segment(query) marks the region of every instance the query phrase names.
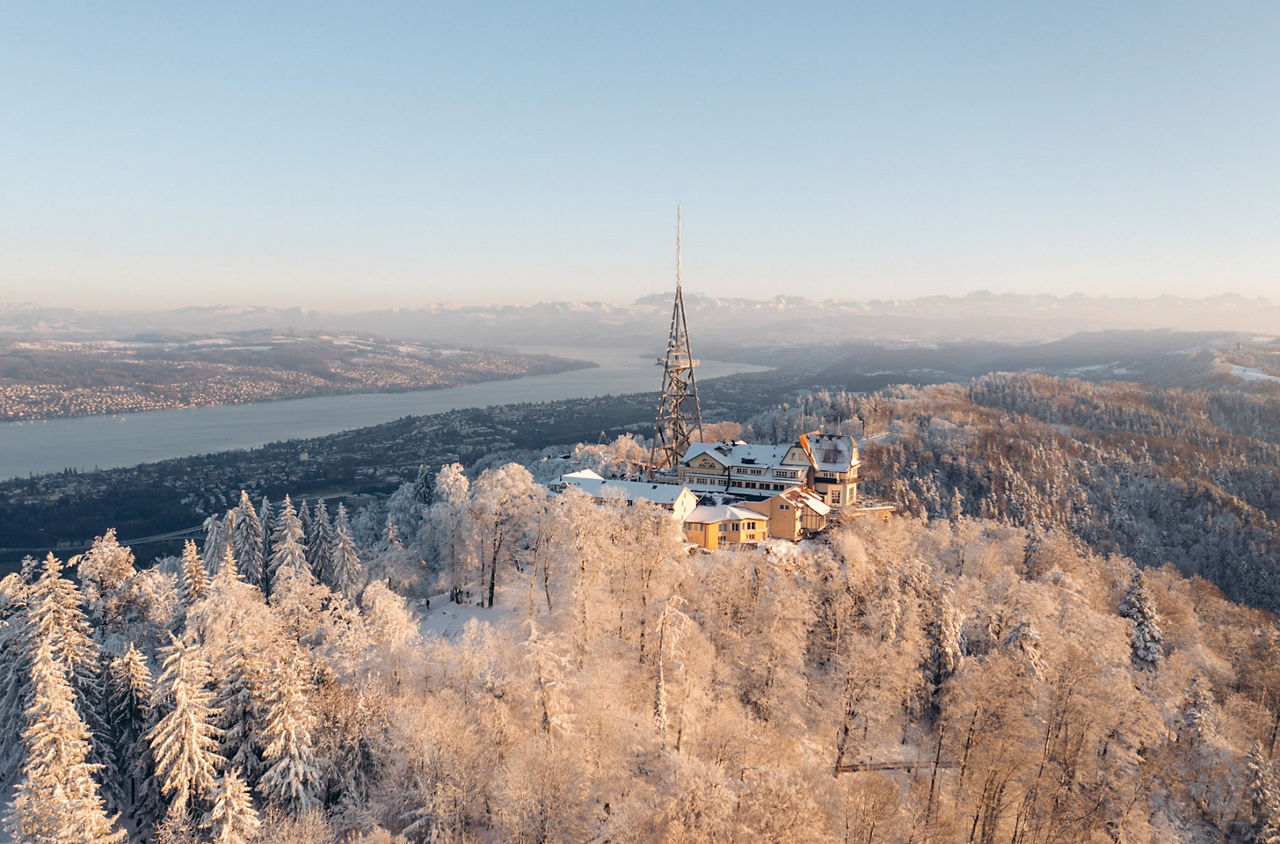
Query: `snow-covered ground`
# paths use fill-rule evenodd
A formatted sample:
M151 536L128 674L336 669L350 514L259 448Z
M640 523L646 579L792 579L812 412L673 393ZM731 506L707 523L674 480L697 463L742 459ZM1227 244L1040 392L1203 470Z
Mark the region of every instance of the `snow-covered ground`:
M1227 367L1230 374L1235 377L1247 381L1265 381L1280 382L1280 376L1267 373L1257 368L1240 366L1235 364L1228 364Z
M528 603L525 586L514 588L498 588L494 608L476 606L481 597L473 589L470 604L456 604L449 601L447 594L432 595L429 610L422 604L413 608L419 617L419 631L422 636L438 636L446 638L453 638L461 635L467 623L471 620L501 628L506 628L523 623L528 617Z

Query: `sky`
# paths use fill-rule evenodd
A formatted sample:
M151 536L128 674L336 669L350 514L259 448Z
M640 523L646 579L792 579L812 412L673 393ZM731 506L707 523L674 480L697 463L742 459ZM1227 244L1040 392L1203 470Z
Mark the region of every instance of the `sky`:
M881 299L973 291L1199 296L1225 292L1280 298L1280 8L1276 2L667 3L657 2L71 3L5 2L0 52L0 301L103 308L249 304L352 310L446 302L477 304L589 299L624 302L673 287L675 205L683 205L685 289L719 296Z

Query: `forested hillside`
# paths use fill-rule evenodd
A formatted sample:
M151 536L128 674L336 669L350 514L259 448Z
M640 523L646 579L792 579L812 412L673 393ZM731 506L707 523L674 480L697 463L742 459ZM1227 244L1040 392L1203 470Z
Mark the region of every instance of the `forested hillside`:
M1170 390L1122 382L1096 383L1031 374L990 374L969 383L895 389L872 395L816 394L750 420L749 435L783 441L821 424L841 425L868 436L862 452L867 491L888 497L911 514L946 520L962 514L1007 521L1036 531L1066 531L1100 554L1122 553L1143 566L1174 565L1185 574L1200 574L1233 599L1275 611L1280 604L1280 383L1257 382L1245 388L1208 391Z
M1231 603L1206 581L1082 550L1061 531L1035 532L990 519L857 521L807 545L690 554L671 520L641 507L601 507L574 493L549 498L520 466L508 464L469 480L456 466L395 496L381 540L360 548L345 512L310 508L306 526L290 501L256 508L247 498L182 558L142 570L109 533L68 572L52 557L2 581L0 644L8 828L15 839L103 840L111 828L156 841L1072 841L1205 841L1280 830L1273 761L1280 704L1279 640L1272 616ZM435 594L430 608L403 596ZM443 599L453 589L469 607Z

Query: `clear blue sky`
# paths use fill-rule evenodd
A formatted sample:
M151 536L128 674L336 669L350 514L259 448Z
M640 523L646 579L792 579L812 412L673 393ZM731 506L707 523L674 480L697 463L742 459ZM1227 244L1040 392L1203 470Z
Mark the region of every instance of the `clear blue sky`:
M1133 3L601 3L420 3L5 3L0 41L0 301L130 307L210 303L302 304L320 308L573 299L628 300L672 285L674 204L684 203L686 285L716 295L882 298L971 291L1280 295L1280 4L1271 2Z

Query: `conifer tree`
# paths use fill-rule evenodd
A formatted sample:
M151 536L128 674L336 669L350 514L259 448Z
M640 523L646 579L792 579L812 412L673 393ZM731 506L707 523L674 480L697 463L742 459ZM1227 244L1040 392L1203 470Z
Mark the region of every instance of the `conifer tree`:
M223 674L217 687L213 706L220 712L216 723L221 730L220 753L228 762L228 768L240 771L251 785L257 782L262 769L262 762L257 746L262 719L261 692L265 670L256 644L246 635L240 635L230 643L222 661Z
M169 811L171 815L186 811L190 803L211 794L217 771L224 761L217 751L218 730L214 724L218 714L212 705L212 693L207 689L210 669L194 644L184 644L171 635L171 644L161 649L163 667L156 691L156 708L166 712L149 732L148 737L155 757L156 773L162 793L171 799Z
M112 757L103 716L103 686L100 673L100 652L82 605L82 595L75 585L62 575L62 562L49 553L44 561L42 574L30 590L27 617L28 647L32 649L47 641L55 660L66 669L74 692L77 711L89 729L90 751L89 762L100 767L107 765Z
M272 804L296 816L318 806L321 776L313 751L311 734L312 716L307 705L302 676L293 666L281 665L278 669L278 683L271 698L265 726L265 761L268 766L257 787L258 792Z
M261 583L262 577L264 538L263 525L246 492L242 490L236 513L231 545L239 570L246 581L256 585Z
M245 781L238 774L234 767L217 780L210 801L211 807L202 820L201 827L208 830L211 841L215 844L242 844L251 840L260 826L260 822Z
M302 528L302 538L301 543L305 550L309 545L312 538L312 533L313 527L311 510L307 507L307 501L303 498L295 508Z
M7 781L16 770L21 760L19 736L22 713L25 707L25 693L29 686L29 650L26 633L26 614L27 598L30 588L18 574L11 574L0 580L0 781Z
M354 601L364 584L364 573L356 544L352 534L345 506L339 504L334 525L331 561L331 570L328 574L327 582L337 591L341 593L349 600Z
M144 656L131 642L124 654L113 659L109 664L107 679L109 721L113 732L114 770L111 777L117 782L126 803L132 806L139 804L142 791L151 774L149 764L141 765L137 762L144 754L148 763L151 755L138 753L151 719L151 706L154 695L154 682Z
M204 562L196 548L195 543L188 539L184 546L181 568L179 588L180 600L183 606L188 608L203 596L209 587L210 583ZM224 546L223 555L230 553L230 546Z
M273 508L268 498L264 496L258 511L262 532L262 560L263 568L260 579L256 582L245 576L247 580L265 590L267 577L266 572L267 561L269 560L271 548L271 541L276 525L276 519Z
M284 508L279 517L273 537L272 551L268 567L268 578L264 579L264 587L269 581L270 589L274 589L276 580L282 567L302 568L307 566L304 548L304 536L301 524L290 500L286 494L284 501Z
M227 526L224 521L216 516L208 516L204 523L206 534L201 550L203 559L222 560L224 547L229 544L229 538L226 530Z
M312 529L308 539L306 554L313 573L318 578L327 582L332 568L333 546L333 530L323 500L317 500L312 517Z
M21 779L6 821L7 829L15 842L118 842L124 840L124 832L115 828L115 818L108 818L94 775L99 767L87 761L90 750L88 729L76 711L73 691L67 679L67 667L58 662L51 641L38 640L31 664L31 699L25 713L25 727L22 733L25 755Z
M1134 622L1134 628L1131 634L1132 660L1135 667L1147 671L1154 671L1163 657L1163 638L1159 625L1159 619L1150 595L1145 586L1141 570L1136 570L1133 575L1130 586L1120 605L1120 615Z

